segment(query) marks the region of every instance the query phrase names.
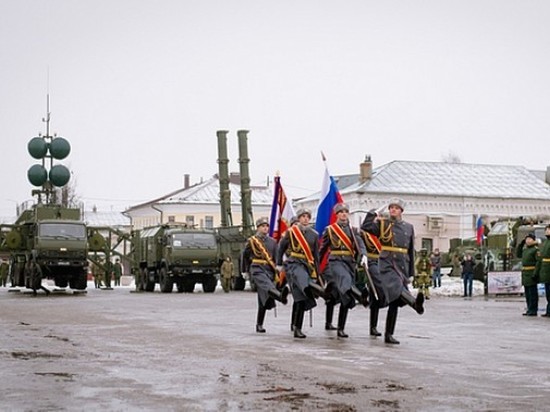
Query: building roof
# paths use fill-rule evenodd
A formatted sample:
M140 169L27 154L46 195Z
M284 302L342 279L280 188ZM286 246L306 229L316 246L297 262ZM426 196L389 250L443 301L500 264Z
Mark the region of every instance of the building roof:
M354 175L354 179L349 175L334 177L343 196L348 193L376 193L392 195L405 195L456 196L491 198L504 198L550 200L550 185L540 178L540 173L535 173L522 166L513 166L434 162L394 161L374 169L370 180L363 183L359 182L359 174ZM318 199L320 193L316 193L300 201Z
M179 189L164 196L146 203L134 206L127 210L132 210L146 205L155 204L160 204L160 205L185 203L188 204L219 204L220 200L220 186L218 177L216 175L209 179L186 188ZM251 186L251 201L252 205L263 206L267 206L271 205L273 197L273 188L261 186L262 187ZM240 185L230 182L229 184L231 204L241 204Z
M83 220L88 226L95 227L109 226L110 227L118 227L131 226L131 219L119 211L102 211L93 210L89 211L83 211Z

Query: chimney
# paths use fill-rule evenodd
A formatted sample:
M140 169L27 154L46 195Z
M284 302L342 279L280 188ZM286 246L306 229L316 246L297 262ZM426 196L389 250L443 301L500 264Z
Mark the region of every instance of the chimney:
M188 174L184 174L184 189L186 189L190 187L190 175Z
M359 181L360 183L364 183L368 181L372 178L372 163L370 155L366 154L365 157L364 161L360 164L360 170Z

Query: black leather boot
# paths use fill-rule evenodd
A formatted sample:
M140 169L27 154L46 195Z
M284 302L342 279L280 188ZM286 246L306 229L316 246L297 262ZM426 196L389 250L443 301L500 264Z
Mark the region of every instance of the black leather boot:
M356 301L365 307L369 307L369 293L367 289L365 289L362 293L356 286L352 286L351 290L351 294Z
M398 310L398 305L394 303L389 305L386 321L385 339L385 343L392 344L399 344L400 342L393 337L393 335L395 328Z
M338 327L337 336L341 338L348 338L348 336L344 331L348 313L349 309L346 307L341 305L339 310Z
M322 297L325 301L330 299L330 298L325 292L325 291L322 286L315 282L316 281L311 281L308 288L312 298L316 299L320 297Z
M336 330L336 327L333 326L332 323L334 308L334 303L330 301L326 301L326 315L325 330Z
M424 313L424 309L423 305L424 301L424 295L422 292L418 292L416 299L408 290L404 289L401 294L400 298L408 305L412 307L417 313L421 315Z
M288 294L288 288L284 287L282 291L280 291L275 288L269 290L268 292L269 296L285 305L288 303L288 298L287 300Z
M371 305L370 312L370 335L373 336L381 336L381 334L377 329L378 319L379 313L379 309L377 306Z
M294 302L292 306L291 318L290 329L292 331L294 331L296 319L296 315L297 311L298 303Z
M294 328L294 338L297 338L302 339L306 338L306 335L302 333L302 329L305 310L304 312L304 303L300 301L297 305L295 321Z
M264 333L267 331L263 328L264 318L265 320L266 309L260 306L258 309L257 317L256 332L259 333Z

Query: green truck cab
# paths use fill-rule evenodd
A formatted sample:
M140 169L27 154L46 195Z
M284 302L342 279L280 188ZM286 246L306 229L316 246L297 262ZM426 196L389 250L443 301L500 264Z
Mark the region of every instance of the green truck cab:
M134 270L138 290L153 291L158 282L161 292L166 293L172 292L175 283L178 292L193 292L196 283L201 283L204 293L213 293L216 287L221 262L216 232L212 230L204 229L189 228L184 224L165 224L145 228L134 233L135 251L136 255L134 261L137 266Z
M53 279L57 287L65 288L69 285L71 289L85 290L87 286L88 248L87 229L85 224L80 218L80 210L58 206L37 204L21 214L15 223L4 236L3 244L11 253L10 277L13 285L30 288L35 291L41 288L42 279Z

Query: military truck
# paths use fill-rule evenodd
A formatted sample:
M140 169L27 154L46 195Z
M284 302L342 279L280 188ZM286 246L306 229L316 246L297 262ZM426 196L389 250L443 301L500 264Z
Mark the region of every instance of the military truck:
M204 293L213 293L217 284L217 277L221 263L216 234L214 230L191 228L183 224L163 224L145 228L134 232L133 241L135 249L134 261L137 266L134 270L138 290L153 291L158 282L162 293L171 293L175 284L179 293L185 292L192 293L196 283L201 283Z
M33 138L28 142L28 153L35 159L40 160L40 164L34 164L28 169L27 176L30 183L40 189L32 190L31 194L37 196L37 203L29 208L23 208L14 225L2 225L0 232L0 249L10 250L10 274L12 285L30 288L35 292L40 289L48 290L42 286L42 279L53 279L56 286L64 288L68 285L73 289L86 290L87 282L87 229L85 223L81 220L80 209L69 207L67 185L71 175L68 168L60 164L54 164L54 160L61 160L67 157L70 152L70 144L66 139L50 134L49 94L47 100L47 116L43 120L46 124L46 133Z
M9 231L2 230L3 236L2 246L11 252L10 278L13 285L30 288L35 291L41 288L42 279L53 279L57 287L65 288L69 285L72 289L85 290L87 286L87 234L86 225L80 219L80 210L53 205L38 204L29 209L24 211L13 225L9 225Z

